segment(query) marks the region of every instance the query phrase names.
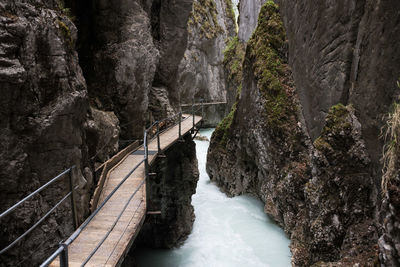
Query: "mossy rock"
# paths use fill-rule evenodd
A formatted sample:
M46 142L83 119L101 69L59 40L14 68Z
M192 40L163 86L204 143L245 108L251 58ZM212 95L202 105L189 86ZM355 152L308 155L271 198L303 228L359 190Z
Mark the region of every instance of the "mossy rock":
M217 18L217 14L216 5L214 0L199 0L193 3L193 9L189 18L188 23L189 29L189 33L192 34L191 28L196 26L200 28L200 37L210 39L215 38L219 34L223 33L223 29L218 23Z
M61 32L65 39L70 49L74 49L75 45L74 41L72 37L71 30L69 28L63 21L57 20L57 23Z
M217 126L212 137L219 141L219 145L225 146L230 138L232 133L232 124L234 120L234 117L236 113L237 109L237 101L232 107L231 111L230 112Z
M236 35L235 37L229 40L226 47L224 51L224 60L223 62L226 70L228 70L228 79L233 80L237 84L241 84L242 79L243 67L243 62L245 55L245 44L240 41Z
M286 34L279 12L279 6L272 1L267 1L262 7L260 13L257 27L248 44L248 51L253 62L254 73L257 81L257 86L265 100L265 113L267 125L270 129L278 134L282 134L286 132L288 125L292 123L291 119L297 117L297 105L292 98L289 91L292 89L287 84L290 74L289 68L286 63L286 58L280 55L280 52L285 45L286 39Z
M353 109L352 105L346 106L340 103L331 107L326 117L325 121L325 125L322 130L321 134L314 142L314 147L319 150L323 152L332 152L340 150L340 146L343 146L343 150L350 146L353 141L351 136L352 128L351 122L350 113Z

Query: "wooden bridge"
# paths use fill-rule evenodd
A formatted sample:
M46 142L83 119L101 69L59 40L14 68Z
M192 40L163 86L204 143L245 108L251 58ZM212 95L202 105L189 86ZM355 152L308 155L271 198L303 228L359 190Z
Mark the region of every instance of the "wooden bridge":
M173 120L176 124L160 132L161 122L156 122L144 132L143 145L132 144L104 164L102 175L92 201L92 213L76 230L68 239L61 243L59 247L41 266L117 266L121 264L135 239L148 213L155 213L146 209L146 181L149 177L149 167L158 156L165 150L188 133L196 134L196 126L203 118L195 115L199 110L192 105L192 115L180 113L166 120ZM73 185L72 170L76 167L72 167L51 180L0 215L0 218L10 213L25 201L68 174L70 178L70 190L57 204L26 232L8 246L0 251L0 255L16 244L36 227L45 219L62 203L70 197L73 219L76 224L74 190L78 187ZM149 141L150 132L154 135Z

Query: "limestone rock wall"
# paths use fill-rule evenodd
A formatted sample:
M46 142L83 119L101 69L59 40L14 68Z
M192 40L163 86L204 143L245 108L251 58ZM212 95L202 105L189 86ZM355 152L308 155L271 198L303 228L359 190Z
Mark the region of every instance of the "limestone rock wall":
M89 106L85 80L78 63L78 56L74 48L77 37L76 27L58 6L38 1L0 1L0 150L0 206L2 211L11 206L54 176L73 165L78 166L74 176L75 183L81 185L77 197L78 213L81 220L87 214L91 188L90 177L86 176L87 184L81 171L88 167L88 154L85 139L85 128L84 124ZM11 250L0 259L0 266L24 266L38 263L59 241L73 230L69 202L67 201L52 216L30 235L31 239L26 239L17 245L18 249ZM37 197L33 198L1 221L0 240L0 247L3 248L25 231L68 192L68 176L60 182L44 191Z
M307 54L309 49L324 42L324 38L315 36L332 31L329 37L337 35L344 40L329 56L318 56L319 60L328 64L338 64L348 71L352 68L346 60L329 61L330 56L342 57L354 47L349 40L351 33L334 24L319 22L329 17L324 12L338 16L338 23L354 25L359 9L356 5L347 6L343 3L328 9L321 9L322 14L309 3L310 15L304 10L307 2L282 1L280 18L278 8L268 0L261 10L257 28L247 44L242 73L242 89L230 113L218 126L214 132L209 150L207 168L210 177L230 196L246 193L256 195L265 202L265 212L271 215L285 230L291 239L292 263L296 266L355 266L375 266L379 260L378 238L381 232L379 212L387 213L385 209L380 210L379 183L380 179L377 169L379 161L373 151L378 147L371 148L365 128L365 113L369 112L359 108L360 102L352 102L350 94L343 103L348 105L336 104L343 99L338 86L328 85L315 91L310 90L316 83L310 76L326 77L323 82L341 80L341 67L319 68L311 71L319 61L309 62L315 54ZM390 232L386 237L389 250L393 253L397 231ZM387 85L389 89L382 84L374 95L393 95L393 87ZM323 116L309 115L307 108L318 115L324 102L331 99ZM304 44L302 28L311 27L309 43ZM348 12L352 7L353 11L351 18L343 20L340 11ZM311 101L315 101L316 106L304 101L304 92L308 93ZM371 99L367 106L374 110L379 103ZM314 119L320 126L316 133L310 126ZM395 68L396 63L389 59L387 68ZM385 77L393 81L393 72L389 70ZM391 265L395 254L391 254L390 260L381 263ZM378 3L372 13L376 12L383 6ZM396 213L392 209L390 217L392 222ZM367 93L359 91L358 96L366 97ZM311 24L309 18L316 17L315 24ZM335 42L326 40L326 44L335 46ZM313 26L327 28L315 31ZM344 34L332 33L337 27L337 33L343 30ZM281 18L288 32L284 32ZM369 74L358 72L358 77ZM286 41L286 36L289 41L289 51ZM379 140L376 132L374 141ZM353 89L346 88L357 95ZM324 3L324 7L332 5ZM300 17L305 20L296 21ZM385 104L378 108L384 109Z
M396 219L396 198L392 197L386 198L382 206L381 201L380 185L382 176L381 165L383 138L380 138L381 129L385 122L385 116L390 112L392 103L397 100L398 94L396 83L400 75L400 55L398 48L400 28L397 22L400 16L397 11L400 7L399 1L341 1L332 3L305 1L300 2L288 1L278 1L281 5L281 12L286 27L289 44L290 64L293 69L294 77L302 105L309 134L314 139L320 135L326 113L331 106L339 102L346 104L350 103L354 106L356 115L361 125L361 135L364 140L371 167L367 170L368 175L372 177L374 185L371 195L376 203L375 218L377 225L383 223L384 228L380 243L381 251L381 263L390 266L396 266L400 264L393 259L399 258L400 240L394 226ZM398 189L394 185L394 193Z
M179 66L179 71L178 86L182 103L191 103L194 97L196 102L202 99L207 102L222 102L226 101L225 77L223 68L224 50L228 39L233 37L236 33L236 28L235 17L231 1L219 0L195 0L188 23L188 30L189 34L187 48L183 58ZM205 124L209 126L214 126L225 116L225 109L220 107L208 107L205 114Z
M360 1L319 2L309 1L298 2L292 1L277 1L281 6L281 10L288 37L290 60L303 109L308 131L313 139L318 137L323 126L325 116L331 106L340 102L344 104L353 103L360 120L363 131L362 135L366 141L368 150L375 164L379 159L381 152L381 144L378 137L380 129L383 124L382 116L387 113L397 94L395 85L400 73L399 59L400 55L397 51L397 44L399 40L399 26L395 23L399 18L398 10L400 3L396 1L376 1L364 0Z
M154 0L89 0L85 1L71 0L0 0L0 194L1 212L68 167L76 165L73 177L79 189L76 195L80 221L88 214L89 202L96 180L94 170L117 151L128 140L143 138L143 129L155 120L162 119L178 112L182 102L188 103L194 97L212 101L225 99L224 72L222 68L223 51L226 39L235 34L234 14L229 0L178 0L174 1ZM193 209L190 204L190 197L194 190L197 179L193 144L188 142L175 149L184 151L178 159L189 164L190 168L179 173L180 167L173 162L166 163L173 173L164 172L163 189L166 196L161 200L173 206L178 197L179 211L169 207L162 208L168 211L159 226L164 234L167 226L175 229L166 239L157 243L167 247L180 242L190 231L193 218ZM14 250L1 258L0 265L14 265L39 264L72 230L68 200L54 215ZM63 181L29 201L23 208L1 222L0 247L4 247L35 222L68 190L67 176ZM210 123L215 125L226 110L222 108L207 111L211 118ZM183 187L182 191L167 191L179 185ZM183 184L175 180L174 176L185 177Z
M262 6L267 0L239 0L239 16L238 23L239 27L238 36L239 40L243 42L247 42L250 38L257 26L258 18L259 13Z
M191 135L185 135L184 142L175 144L165 152L166 158L157 158L150 170L157 175L150 177L147 189L147 193L149 197L148 208L149 211L161 211L161 215L148 215L137 240L136 245L143 245L158 248L172 248L182 244L191 231L195 217L194 213L194 209L191 203L191 197L195 193L199 174L195 148L195 144L191 138Z

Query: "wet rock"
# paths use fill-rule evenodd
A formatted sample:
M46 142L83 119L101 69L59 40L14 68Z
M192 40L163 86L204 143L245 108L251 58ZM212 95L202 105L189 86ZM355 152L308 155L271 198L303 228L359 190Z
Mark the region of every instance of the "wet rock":
M161 211L160 215L148 215L144 224L135 243L137 245L144 245L156 248L171 248L182 244L182 243L191 232L195 216L193 207L191 204L191 197L195 192L199 175L195 150L195 144L192 140L190 134L184 137L185 142L175 144L165 152L166 158L158 158L150 170L156 173L156 176L150 178L147 189L147 193L149 197L148 208L149 211Z

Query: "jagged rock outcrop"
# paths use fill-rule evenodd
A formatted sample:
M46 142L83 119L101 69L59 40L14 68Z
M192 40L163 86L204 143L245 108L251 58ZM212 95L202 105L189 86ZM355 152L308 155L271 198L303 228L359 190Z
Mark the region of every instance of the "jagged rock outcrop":
M249 193L257 196L265 202L265 211L273 217L285 230L292 240L291 249L293 254L292 263L296 266L352 266L356 263L360 266L375 266L378 261L378 247L379 225L377 221L375 209L377 199L372 160L367 148L357 110L351 106L336 105L329 109L327 118L322 118L322 131L315 141L309 137L309 132L303 114L304 104L297 97L297 90L286 58L287 52L286 38L278 8L273 2L269 1L262 7L258 22L258 26L247 45L243 68L242 90L231 112L216 129L211 141L207 163L207 170L212 180L231 196L240 194Z
M80 2L76 8L79 20L86 16L91 16L91 24L82 22L79 29L83 30L87 27L91 34L81 41L82 45L79 51L82 56L82 66L88 86L89 95L96 107L103 110L114 111L121 122L122 138L129 139L141 137L148 116L147 112L149 103L148 96L151 89L160 55L153 41L151 25L151 19L140 1L131 1L115 0L113 1L95 1L91 4Z
M236 34L236 28L235 17L231 1L221 0L195 0L193 3L193 8L187 25L189 34L187 48L183 58L179 66L179 75L178 86L182 103L191 103L194 97L197 103L201 99L207 102L222 102L226 101L225 77L223 66L223 53L227 40ZM214 126L225 116L225 106L208 106L205 110L205 125Z
M184 142L175 144L165 152L166 158L157 158L151 169L156 175L150 177L146 189L149 196L148 211L161 211L161 215L148 215L146 220L139 234L136 244L148 246L156 248L171 248L180 245L190 233L194 222L194 209L191 203L191 197L195 193L199 174L195 148L195 144L190 135L185 135Z
M0 137L0 205L2 211L11 206L54 176L73 165L77 166L74 183L81 185L77 197L78 212L81 220L88 212L89 194L92 185L84 181L81 170L88 166L84 124L88 107L86 84L78 63L78 56L74 49L77 36L77 31L74 25L58 6L40 1L0 1L0 8ZM72 231L72 223L68 201L32 234L17 245L18 249L13 249L1 257L0 265L20 266L37 264L60 240ZM0 247L3 248L25 231L65 195L68 189L68 176L62 181L43 191L39 197L33 198L1 221L0 240Z
M92 162L102 163L108 160L110 156L115 154L118 152L119 130L119 120L113 112L107 112L99 110L93 107L90 107L89 118L86 122L86 137L89 155Z

